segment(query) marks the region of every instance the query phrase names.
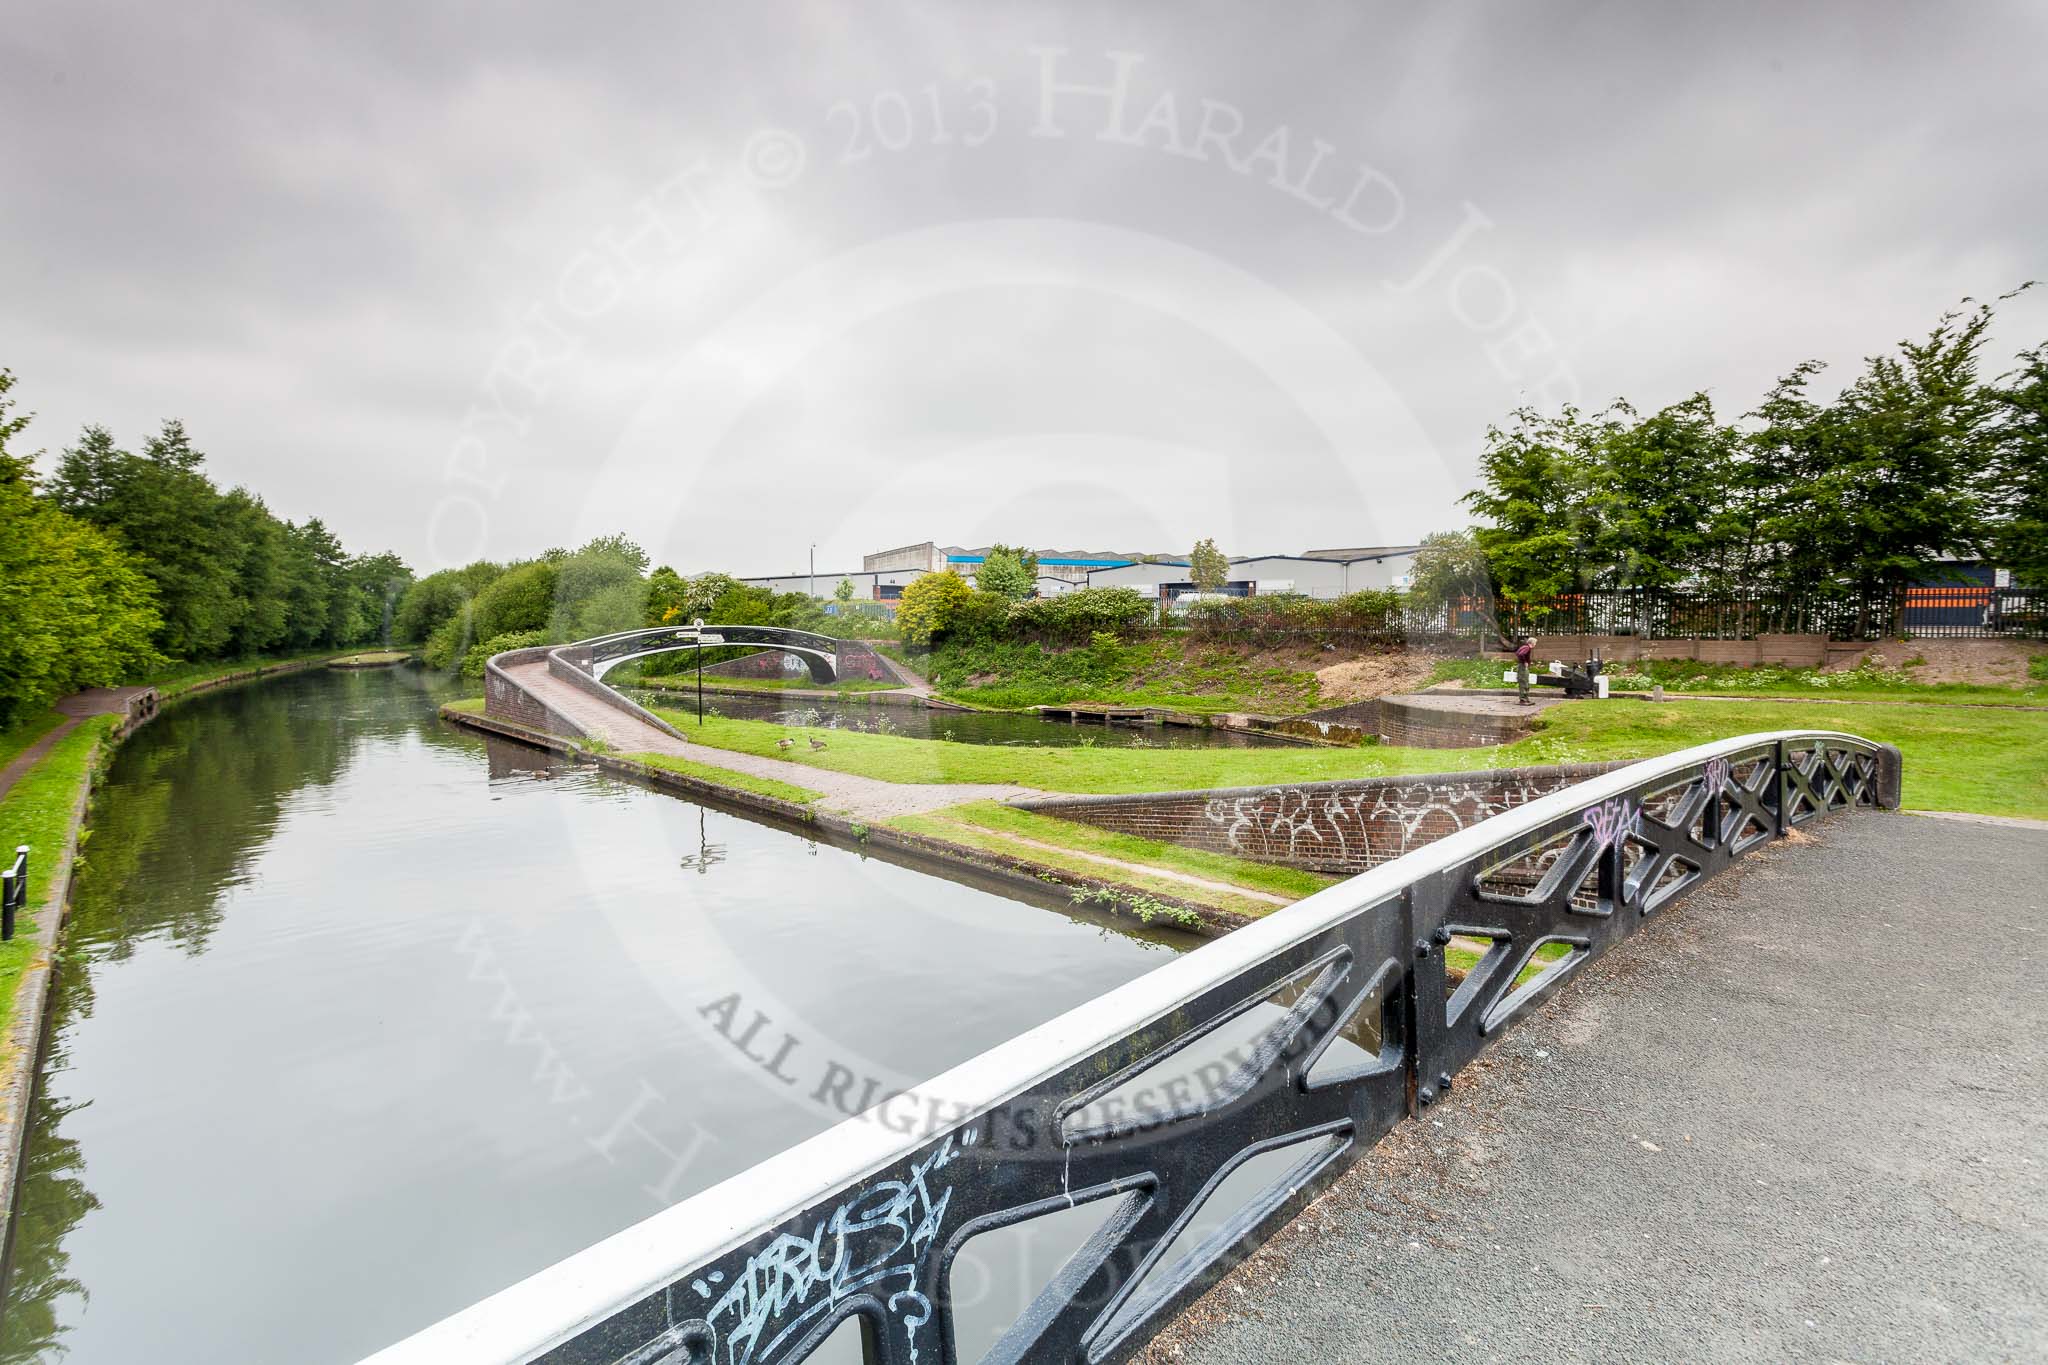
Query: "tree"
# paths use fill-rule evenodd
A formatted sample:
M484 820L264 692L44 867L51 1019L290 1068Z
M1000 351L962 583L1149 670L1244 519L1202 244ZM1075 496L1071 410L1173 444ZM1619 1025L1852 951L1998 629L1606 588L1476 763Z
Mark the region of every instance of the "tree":
M1495 587L1483 552L1470 530L1426 534L1417 551L1409 594L1411 603L1426 610L1443 611L1447 628L1456 629L1461 611L1476 611L1490 637L1501 642L1507 640L1495 604Z
M235 611L227 651L239 657L251 657L276 648L285 641L289 625L285 590L287 570L285 529L258 497L238 487L222 498L220 510L229 541L237 550L234 578Z
M1993 536L1998 560L2025 586L2048 587L2048 345L2021 353L2019 367L1992 390L1998 410L1997 449L1993 476L1995 521Z
M30 459L6 448L28 426L28 414L15 415L8 395L16 380L11 373L0 369L0 623L0 730L56 697L85 686L115 683L160 661L151 641L160 625L153 584L113 535L60 509L54 500L38 495Z
M1036 556L1004 545L995 545L987 551L976 575L976 584L981 590L993 593L1009 601L1017 601L1035 595Z
M1687 580L1699 567L1720 555L1726 541L1741 534L1740 522L1721 517L1743 443L1741 432L1718 422L1710 399L1702 392L1636 422L1628 404L1616 402L1601 438L1592 448L1588 508L1589 577L1603 587L1670 588Z
M834 598L842 604L852 603L855 593L855 587L850 578L843 577L834 589Z
M640 627L645 614L646 586L642 576L648 559L643 550L622 535L596 538L580 549L555 561L555 606L546 627L551 637L560 640L579 639Z
M905 587L897 610L897 622L906 640L916 643L929 643L949 629L974 595L974 589L959 575L949 572L924 573Z
M362 634L335 642L341 646L373 640L386 646L392 642L396 606L412 582L412 570L396 554L385 552L374 555L358 555L349 561L346 572L351 592L361 607Z
M478 561L462 568L439 570L408 584L397 605L392 622L392 637L398 642L414 644L423 642L445 623L462 612L477 594L504 571L502 566L488 561Z
M90 426L60 460L53 490L61 509L113 533L132 552L157 588L162 621L157 645L169 656L190 659L215 657L229 644L236 622L235 568L238 560L219 493L201 471L204 456L193 448L181 424L171 421L146 443L142 457L120 450L104 427Z
M1190 555L1190 576L1199 591L1206 594L1219 592L1227 582L1230 569L1229 561L1217 547L1214 540L1206 538L1197 542Z
M1598 562L1596 544L1600 537L1593 499L1600 446L1616 424L1608 416L1587 420L1573 407L1552 418L1526 407L1515 410L1511 428L1488 427L1480 460L1481 485L1462 500L1486 521L1475 530L1475 538L1503 599L1522 606L1588 588Z
M1865 594L1884 588L1902 605L1904 585L1924 579L1937 561L1981 554L1990 536L1985 494L1996 459L1995 400L1977 377L1979 355L1992 315L1989 305L1971 311L1945 313L1925 341L1900 343L1896 353L1868 357L1865 370L1830 404L1813 401L1805 392L1822 365L1807 361L1780 380L1755 415L1763 424L1755 439L1760 458L1773 462L1783 479L1765 533L1783 549L1782 576L1786 587L1807 591L1842 579Z
M481 592L474 603L471 633L475 639L486 640L505 634L546 629L556 603L556 566L542 559L511 567Z

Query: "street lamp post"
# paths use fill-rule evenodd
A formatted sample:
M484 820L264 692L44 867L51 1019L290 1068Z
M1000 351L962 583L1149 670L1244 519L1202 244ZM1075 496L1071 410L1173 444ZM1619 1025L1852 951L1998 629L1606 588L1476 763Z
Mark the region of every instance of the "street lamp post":
M815 583L815 554L816 544L812 543L809 548L809 595L815 602L816 598Z
M702 618L695 618L694 625L698 633L696 647L694 651L696 666L696 681L697 723L700 729L703 723L702 656L704 646L702 630L704 623Z

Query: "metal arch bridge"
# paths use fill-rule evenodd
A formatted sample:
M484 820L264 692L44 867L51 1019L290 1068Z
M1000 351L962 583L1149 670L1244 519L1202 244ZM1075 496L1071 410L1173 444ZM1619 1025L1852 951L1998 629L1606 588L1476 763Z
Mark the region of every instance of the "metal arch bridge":
M840 641L830 636L782 628L753 625L693 624L634 630L593 638L562 647L562 652L600 681L610 669L631 661L670 652L754 645L801 656L815 681L828 684L838 679Z
M375 1355L368 1365L799 1365L856 1318L867 1365L957 1365L954 1260L971 1239L1092 1203L1103 1220L983 1358L998 1365L1119 1365L1404 1118L1421 1116L1474 1058L1593 960L1697 886L1810 821L1853 810L1898 807L1900 752L1853 735L1796 729L1723 740L1610 771L1474 824L1199 947L916 1088L897 1123L884 1102ZM1284 1153L1288 1167L1205 1237L1184 1237L1213 1194L1252 1159ZM1194 1086L1170 1069L1239 1034L1236 1066ZM1457 983L1444 951L1460 935L1488 945ZM1335 1048L1352 1019L1376 1026L1376 1050Z

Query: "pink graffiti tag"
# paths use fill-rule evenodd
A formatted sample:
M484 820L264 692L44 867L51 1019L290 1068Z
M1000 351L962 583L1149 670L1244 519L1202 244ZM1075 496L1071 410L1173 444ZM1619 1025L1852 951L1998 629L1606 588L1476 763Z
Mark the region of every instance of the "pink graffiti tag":
M1599 846L1605 848L1613 845L1622 838L1640 828L1643 814L1641 804L1631 798L1615 797L1585 810L1582 814L1583 823L1592 831Z

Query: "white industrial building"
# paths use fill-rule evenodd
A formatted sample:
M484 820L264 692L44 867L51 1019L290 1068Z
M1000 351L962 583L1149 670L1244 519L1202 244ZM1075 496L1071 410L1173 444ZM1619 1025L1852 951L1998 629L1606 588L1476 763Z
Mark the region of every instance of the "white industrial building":
M1365 589L1406 588L1411 583L1416 545L1311 550L1299 555L1242 556L1230 559L1230 574L1222 592L1236 596L1291 593L1329 600ZM861 571L824 571L745 578L739 581L783 593L810 593L830 599L843 579L852 581L856 601L894 602L910 582L929 572L955 572L973 581L987 550L946 547L930 541L864 556ZM1036 593L1043 598L1085 587L1133 587L1168 602L1196 591L1186 558L1107 551L1040 550Z
M1333 599L1366 589L1404 588L1411 583L1416 546L1393 546L1307 552L1302 555L1272 555L1232 557L1229 574L1222 591L1225 595L1242 596L1295 593L1314 598ZM1186 558L1135 563L1090 572L1088 587L1133 587L1168 602L1197 591Z

